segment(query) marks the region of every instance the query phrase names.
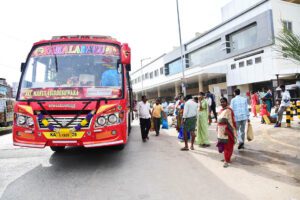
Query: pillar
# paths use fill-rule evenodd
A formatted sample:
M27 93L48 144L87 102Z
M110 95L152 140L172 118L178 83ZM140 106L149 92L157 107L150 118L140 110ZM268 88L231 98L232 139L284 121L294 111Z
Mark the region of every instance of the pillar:
M198 86L199 92L204 92L203 84L202 79L199 75L198 78Z

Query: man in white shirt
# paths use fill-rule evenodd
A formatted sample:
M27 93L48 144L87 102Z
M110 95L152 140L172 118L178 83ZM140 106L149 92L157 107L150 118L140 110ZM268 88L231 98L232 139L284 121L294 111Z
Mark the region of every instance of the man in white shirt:
M198 104L193 100L191 95L187 95L185 101L183 115L184 134L185 147L181 148L182 151L186 151L189 150L188 145L187 132L190 132L192 138L191 141L191 150L194 150L195 133L195 129L196 125L197 117Z
M285 110L286 110L289 105L290 107L290 100L291 98L289 92L286 90L284 85L280 85L281 91L281 95L282 97L280 106L278 112L278 116L277 121L274 127L281 127L281 123L283 114Z
M147 99L145 95L142 96L142 101L138 103L137 108L139 115L140 121L141 133L143 142L146 142L147 139L149 139L148 134L151 126L151 122L150 120L151 116L151 112L150 105L147 101Z

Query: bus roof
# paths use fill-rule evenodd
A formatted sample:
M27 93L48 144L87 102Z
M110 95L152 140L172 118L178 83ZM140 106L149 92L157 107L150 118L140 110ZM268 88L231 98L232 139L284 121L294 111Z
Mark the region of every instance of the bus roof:
M115 39L109 36L93 35L65 35L63 36L53 36L51 40L42 40L38 42L34 43L34 46L47 43L51 43L68 42L98 42L111 43L119 45L122 44Z

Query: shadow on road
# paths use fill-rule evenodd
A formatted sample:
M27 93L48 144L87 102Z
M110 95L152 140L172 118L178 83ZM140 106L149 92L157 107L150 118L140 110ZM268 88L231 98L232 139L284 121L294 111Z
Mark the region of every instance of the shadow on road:
M48 160L48 165L42 162L37 166L10 183L2 195L2 199L28 199L32 200L37 199L123 199L129 200L152 199L161 200L165 199L180 200L197 199L197 191L201 194L201 198L206 199L230 199L235 200L247 198L236 190L234 186L229 186L213 173L206 168L189 153L179 151L179 147L174 138L163 133L158 137L150 135L150 140L145 143L141 142L139 127L135 126L133 132L130 136L130 141L123 151L118 151L107 148L98 149L68 148L64 153L52 153ZM215 189L218 185L217 193Z

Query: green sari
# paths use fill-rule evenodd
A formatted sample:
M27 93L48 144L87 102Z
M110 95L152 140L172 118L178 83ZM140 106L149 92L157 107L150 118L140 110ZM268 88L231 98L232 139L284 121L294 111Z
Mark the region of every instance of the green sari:
M196 144L202 145L205 144L210 144L209 140L208 139L208 102L204 99L198 104L201 104L202 109L198 112L197 121L197 129L196 140ZM200 108L198 109L200 110Z

